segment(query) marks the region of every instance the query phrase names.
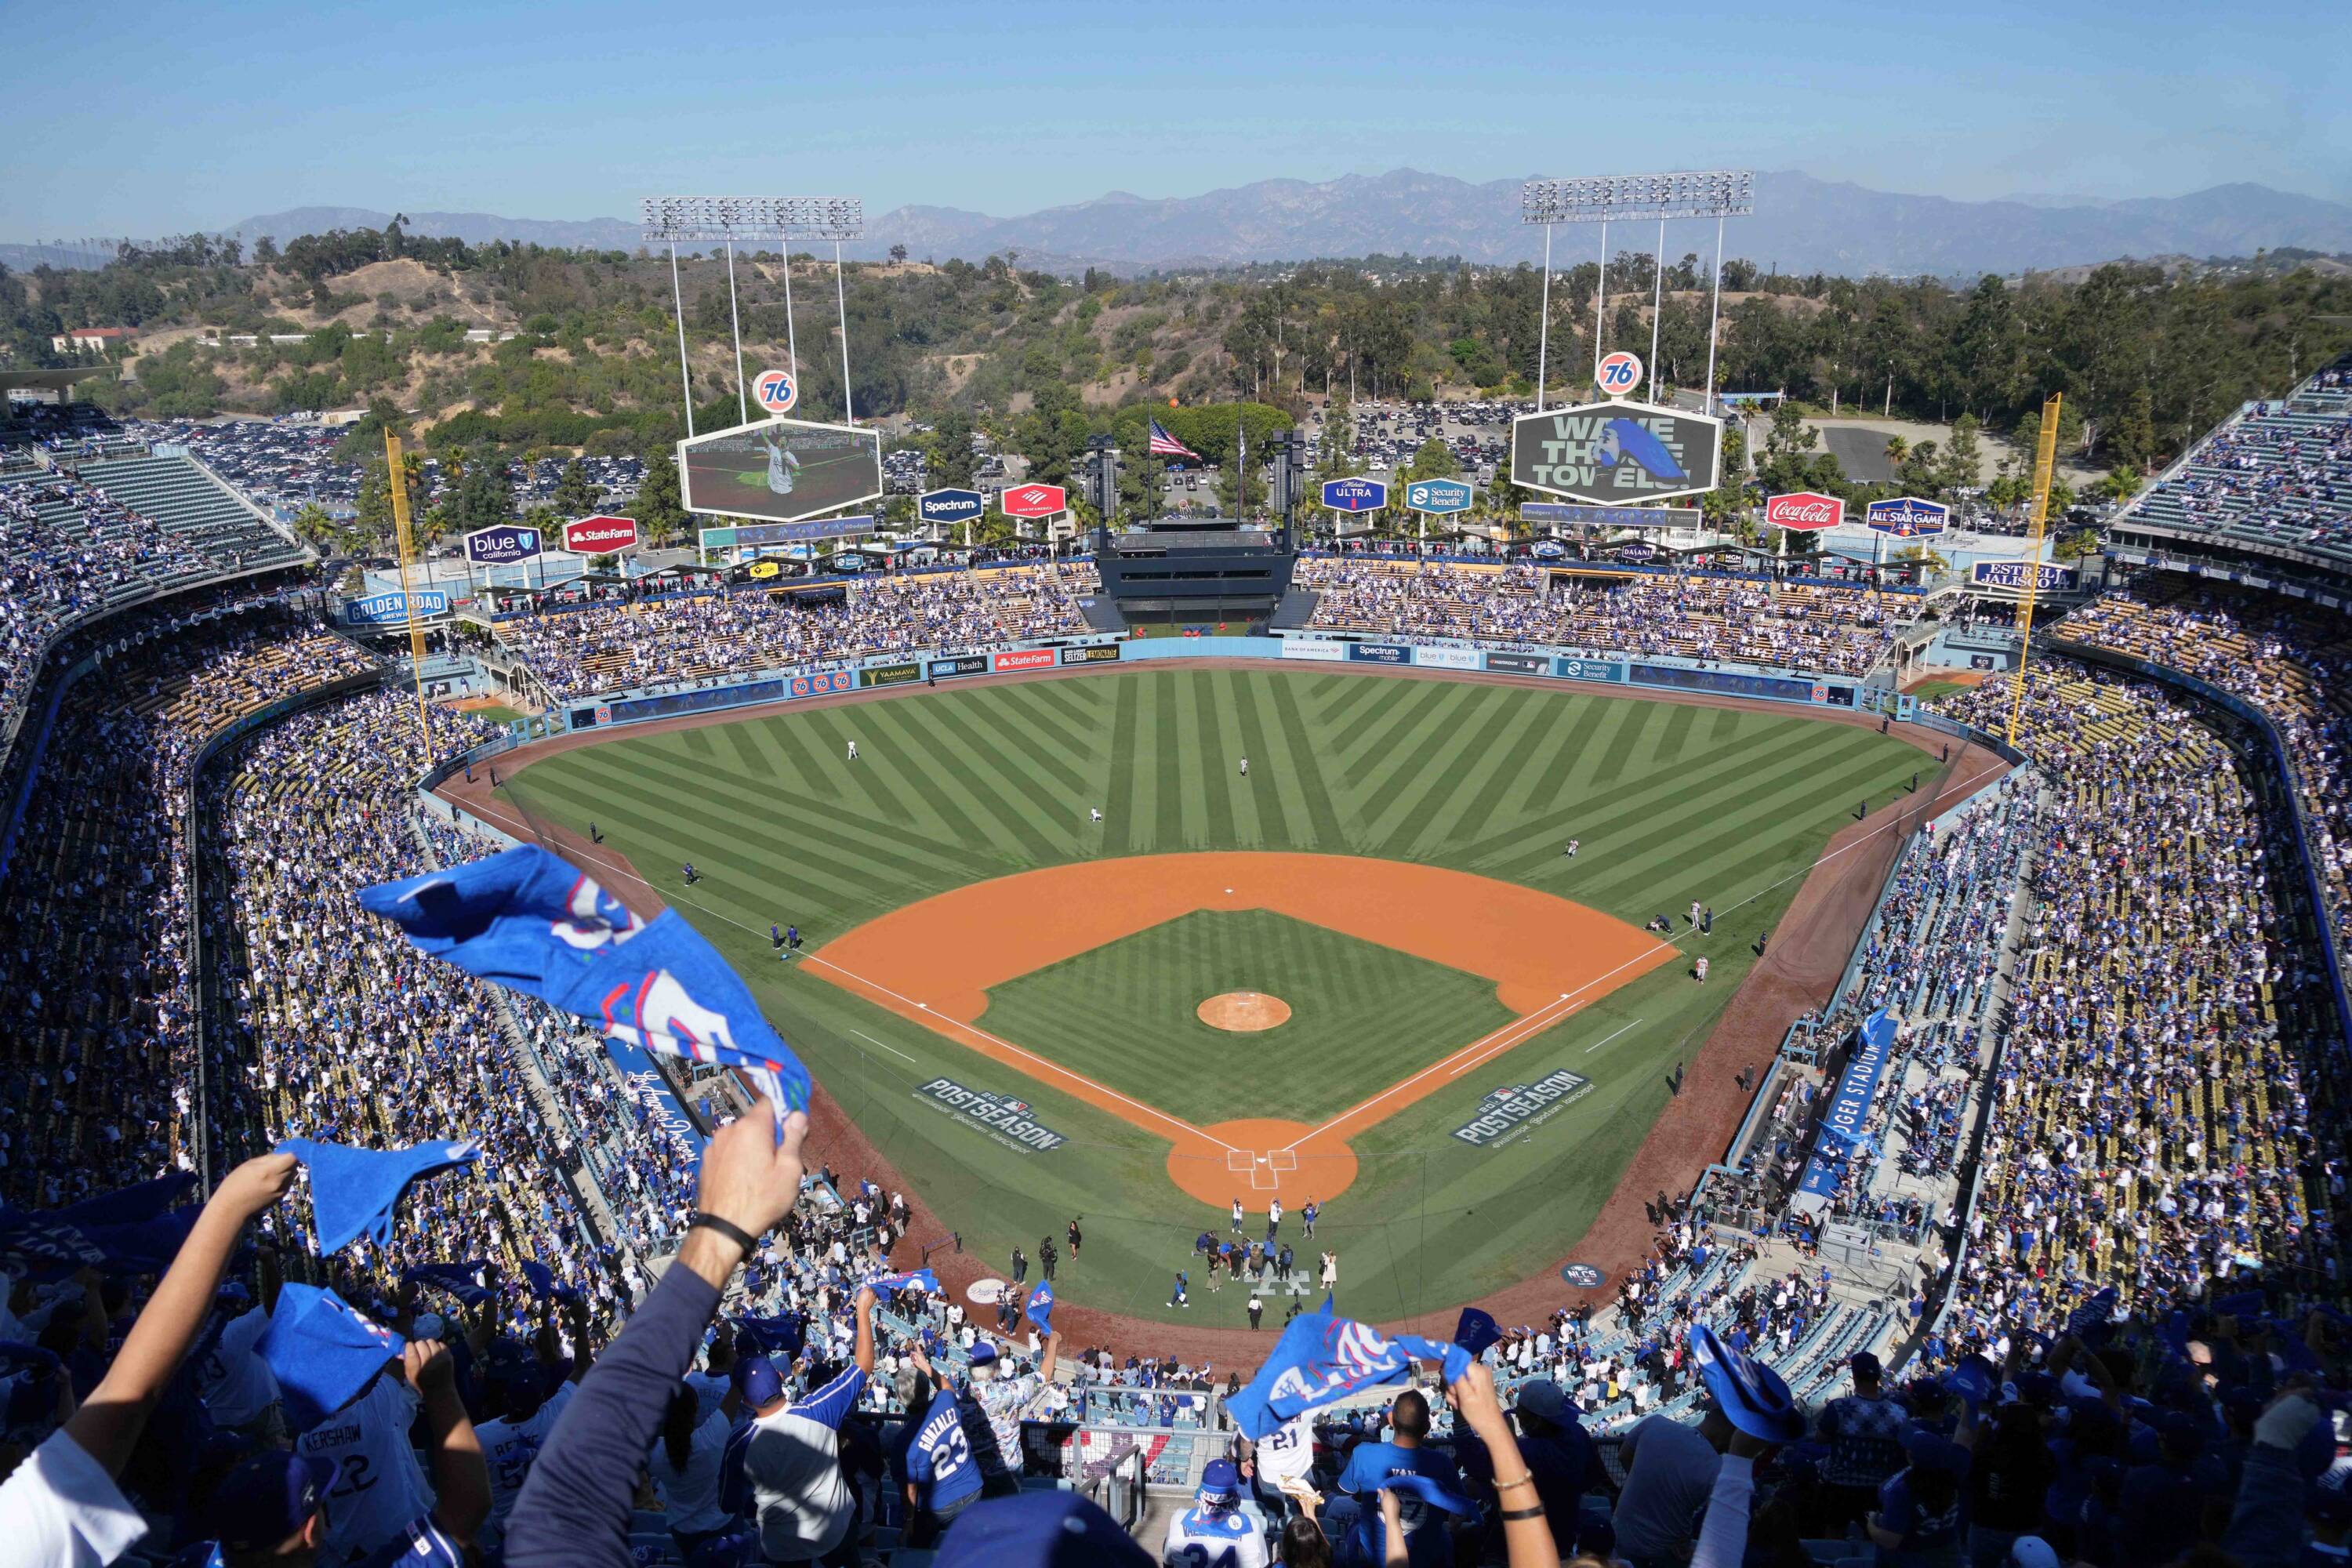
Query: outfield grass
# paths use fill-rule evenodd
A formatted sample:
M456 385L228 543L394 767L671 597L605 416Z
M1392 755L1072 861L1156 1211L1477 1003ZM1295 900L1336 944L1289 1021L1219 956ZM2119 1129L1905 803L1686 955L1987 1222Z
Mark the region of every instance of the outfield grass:
M1195 1232L1223 1218L1170 1184L1167 1143L773 957L769 923L798 923L812 946L914 899L1043 864L1185 849L1295 849L1420 860L1535 887L1636 923L1703 900L1718 912L1705 988L1674 964L1648 973L1359 1136L1356 1184L1328 1205L1318 1240L1341 1251L1341 1302L1381 1320L1454 1303L1541 1268L1591 1221L1665 1099L1664 1075L1695 1049L1754 961L1751 942L1778 920L1829 837L1865 798L1874 813L1926 767L1917 751L1860 726L1604 695L1589 688L1539 689L1276 668L1129 669L1077 679L908 692L884 700L614 741L534 764L511 787L532 814L605 836L738 965L820 1079L971 1249L996 1260L1085 1215L1086 1252L1056 1282L1067 1299L1159 1317ZM1264 1114L1234 1057L1253 1037L1222 1037L1213 1059L1185 1043L1202 986L1269 990L1298 1005L1301 980L1256 983L1245 942L1180 921L1062 966L1120 965L1119 947L1196 942L1163 978L1138 961L1119 988L1140 1016L1048 1018L1050 974L999 985L987 1017L1011 1038L1013 1016L1048 1053L1132 1054L1118 1069L1153 1103L1199 1121ZM1488 1092L1565 1068L1592 1080L1577 1103L1499 1147L1474 1148L1452 1137ZM1024 1099L1067 1142L1048 1152L1021 1151L942 1112L919 1092L935 1076ZM1187 1320L1243 1325L1242 1293L1196 1291ZM1319 956L1335 1005L1367 978L1337 949ZM1430 1059L1492 1027L1471 1011ZM1321 1069L1304 1053L1252 1067L1311 1077ZM676 872L688 859L704 876L688 891Z
M1273 912L1201 910L995 987L979 1024L1115 1089L1202 1126L1237 1117L1275 1116L1318 1123L1510 1021L1492 981ZM1293 1010L1289 1020L1264 1033L1237 1033L1210 1026L1195 1012L1202 999L1233 991L1255 991L1281 997Z

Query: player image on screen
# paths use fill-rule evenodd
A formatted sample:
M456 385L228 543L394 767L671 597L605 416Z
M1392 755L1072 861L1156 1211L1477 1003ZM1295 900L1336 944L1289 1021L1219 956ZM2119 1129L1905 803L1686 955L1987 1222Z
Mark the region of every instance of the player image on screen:
M685 503L689 510L781 522L816 517L870 500L882 493L878 434L850 426L775 419L698 437L679 444L678 456Z

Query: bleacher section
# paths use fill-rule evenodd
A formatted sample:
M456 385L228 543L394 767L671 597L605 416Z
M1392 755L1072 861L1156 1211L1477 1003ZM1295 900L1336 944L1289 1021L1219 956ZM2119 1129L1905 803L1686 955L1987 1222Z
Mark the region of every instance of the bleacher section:
M298 561L305 552L187 458L139 455L98 461L80 460L67 464L87 486L157 525L174 542L200 552L215 565L249 566Z
M2319 372L2283 401L2252 404L2204 437L2179 464L2114 521L2121 529L2135 523L2190 531L2223 542L2295 547L2352 569L2352 355Z

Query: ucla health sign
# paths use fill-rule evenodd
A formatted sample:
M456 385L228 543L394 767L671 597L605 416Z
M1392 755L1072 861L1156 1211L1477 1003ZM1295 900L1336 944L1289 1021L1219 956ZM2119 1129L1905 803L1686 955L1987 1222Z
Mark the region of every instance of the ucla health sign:
M1322 487L1323 505L1328 509L1352 512L1360 512L1380 510L1387 505L1388 487L1384 482L1357 478L1345 478L1325 481Z
M1949 508L1920 498L1905 497L1869 502L1865 510L1865 524L1873 531L1902 537L1911 537L1941 533L1948 527Z
M1468 510L1472 503L1472 486L1460 481L1449 479L1424 479L1410 482L1405 489L1405 506L1412 511L1430 515L1450 515Z
M347 624L357 626L375 626L404 622L408 616L408 595L395 591L347 601L343 607ZM449 609L448 595L442 590L419 590L414 595L416 614L421 617L446 615Z
M515 525L497 525L473 531L465 536L466 559L471 563L480 565L514 563L535 558L542 553L542 535L538 528Z

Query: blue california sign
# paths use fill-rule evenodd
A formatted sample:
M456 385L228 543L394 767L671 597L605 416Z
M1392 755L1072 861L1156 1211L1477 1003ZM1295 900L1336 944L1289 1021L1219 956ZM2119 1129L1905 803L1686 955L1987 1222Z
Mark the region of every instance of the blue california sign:
M1472 486L1458 480L1438 479L1412 481L1405 489L1405 504L1410 510L1431 515L1446 515L1466 511L1472 504Z
M1918 498L1906 497L1869 502L1865 510L1865 525L1874 531L1905 537L1941 533L1948 527L1949 510L1946 506Z
M965 489L949 488L924 492L919 499L919 519L922 523L950 525L975 521L982 515L985 506L984 497L978 491Z
M1322 487L1323 504L1329 509L1355 512L1369 511L1385 507L1388 500L1388 487L1384 482L1357 478L1345 478L1325 481Z
M519 525L494 525L465 535L466 558L473 564L512 563L534 558L543 552L540 529Z

